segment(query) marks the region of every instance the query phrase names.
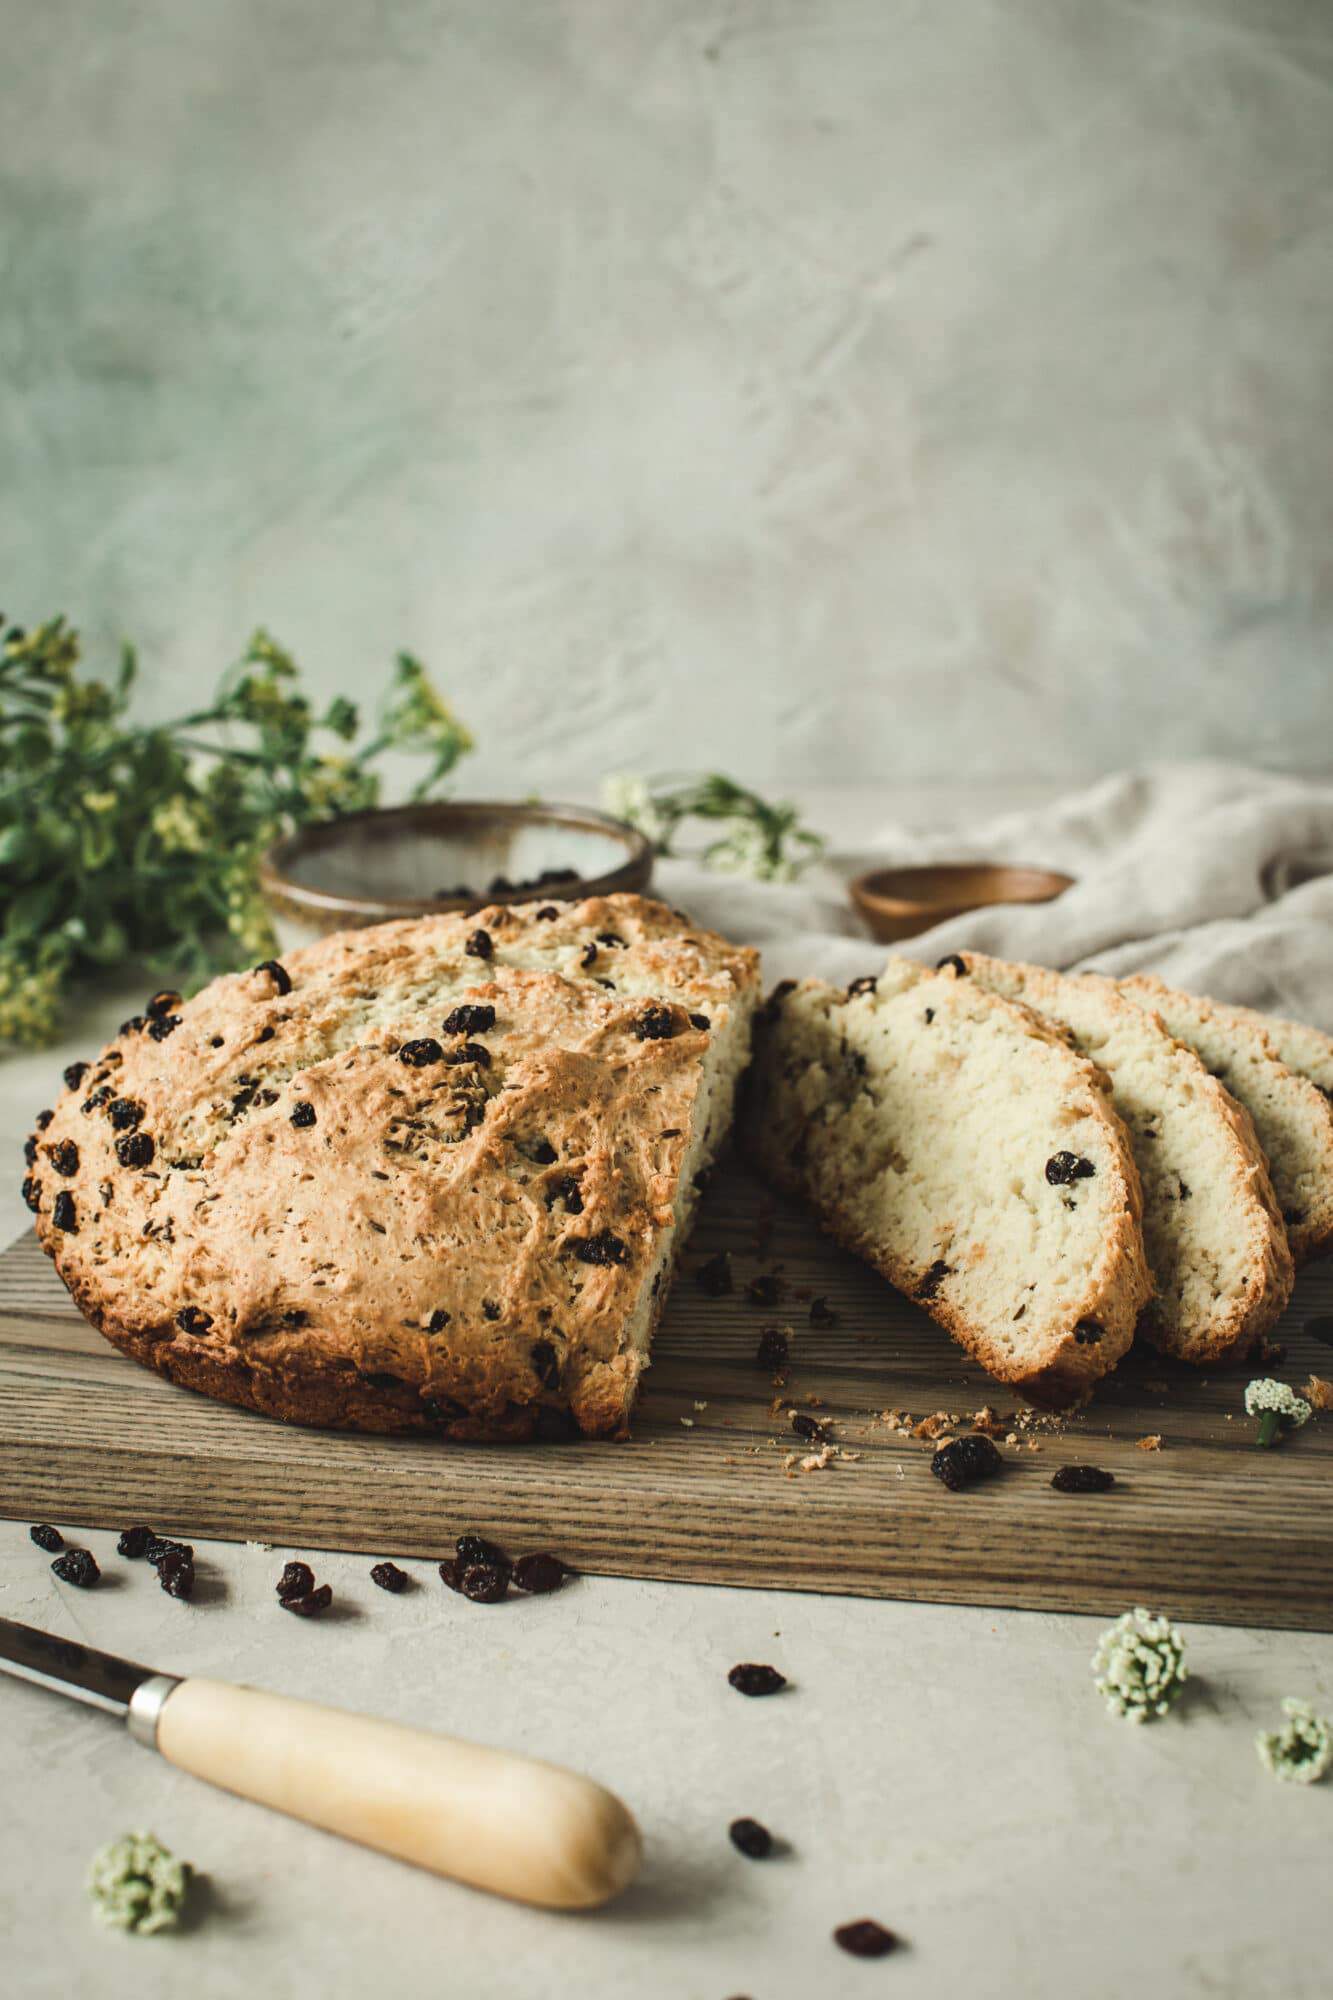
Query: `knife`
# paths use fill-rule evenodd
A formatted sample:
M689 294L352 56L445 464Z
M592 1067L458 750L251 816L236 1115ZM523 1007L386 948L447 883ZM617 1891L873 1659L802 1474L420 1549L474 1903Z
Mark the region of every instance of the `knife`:
M133 1740L221 1788L442 1875L525 1902L556 1909L596 1908L625 1887L639 1870L642 1841L635 1821L620 1799L586 1777L545 1762L248 1687L198 1677L178 1678L0 1617L0 1669L109 1713L126 1723Z

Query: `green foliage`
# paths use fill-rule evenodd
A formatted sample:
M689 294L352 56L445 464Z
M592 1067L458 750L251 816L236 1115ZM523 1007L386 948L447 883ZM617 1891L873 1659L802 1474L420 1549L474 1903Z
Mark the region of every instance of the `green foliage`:
M274 942L257 878L259 859L272 842L302 825L375 805L381 782L372 764L386 750L414 752L430 760L413 798L432 792L473 743L413 657L401 653L367 740L355 748L362 724L356 706L341 696L316 715L291 656L263 631L257 632L208 705L171 722L141 726L130 718L137 665L127 645L109 682L78 678L79 635L59 616L27 634L14 626L0 641L0 1041L38 1043L55 1033L62 994L72 979L134 958L187 987L271 953Z
M700 857L708 868L767 881L791 881L823 851L823 837L801 824L798 808L788 803L770 804L754 792L717 773L688 778L647 780L629 775L608 778L602 792L607 809L645 833L660 855L679 853L676 843L682 824L692 818L720 825L720 833L703 847Z

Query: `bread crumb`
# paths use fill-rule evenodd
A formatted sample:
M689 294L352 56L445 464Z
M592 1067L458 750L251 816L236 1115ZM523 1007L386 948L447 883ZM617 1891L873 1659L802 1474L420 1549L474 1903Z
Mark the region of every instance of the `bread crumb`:
M954 1427L956 1420L949 1412L937 1411L912 1425L911 1434L914 1438L933 1442L941 1440Z
M1137 1440L1137 1449L1146 1452L1157 1452L1161 1450L1162 1444L1162 1438L1160 1434L1149 1434Z
M1009 1419L1001 1419L993 1407L988 1404L974 1413L972 1420L972 1431L996 1439L1002 1438L1012 1441L1007 1434Z
M1322 1411L1333 1411L1333 1381L1311 1374L1302 1392L1314 1409Z
M690 1428L694 1428L694 1419L689 1417L681 1416L678 1420L683 1427Z
M696 1412L703 1412L708 1406L706 1400L694 1400L693 1407Z

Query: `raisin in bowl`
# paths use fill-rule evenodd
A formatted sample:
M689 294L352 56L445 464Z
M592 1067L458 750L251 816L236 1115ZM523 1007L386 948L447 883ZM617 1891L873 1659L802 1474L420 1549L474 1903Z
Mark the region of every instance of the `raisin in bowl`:
M654 863L651 843L630 825L588 808L495 801L445 801L363 812L309 827L276 844L263 859L261 879L282 949L289 950L328 933L408 917L548 899L559 901L648 889Z

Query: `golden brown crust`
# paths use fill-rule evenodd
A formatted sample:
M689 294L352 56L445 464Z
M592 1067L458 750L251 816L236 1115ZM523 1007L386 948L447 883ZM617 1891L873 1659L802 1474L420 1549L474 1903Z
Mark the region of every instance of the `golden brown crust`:
M663 1294L710 1037L752 1006L757 960L636 897L560 906L555 920L521 908L343 934L297 952L276 973L263 968L217 981L194 998L121 1035L62 1098L37 1144L38 1234L82 1310L117 1347L176 1382L286 1421L365 1430L424 1431L459 1438L523 1438L565 1423L595 1436L623 1433ZM445 1024L456 1007L484 1010L463 1027ZM487 930L490 956L467 944Z

